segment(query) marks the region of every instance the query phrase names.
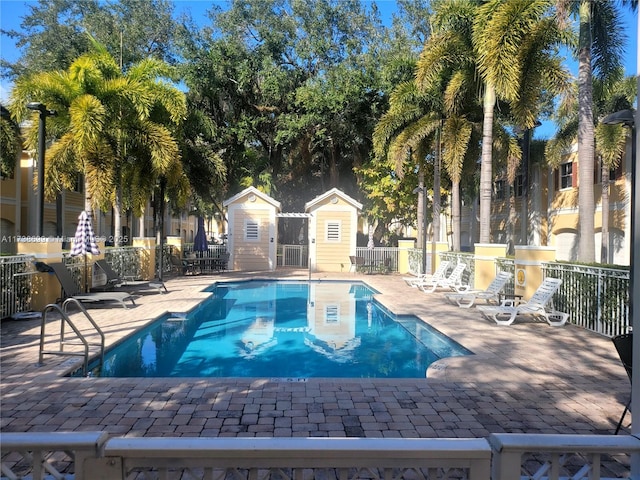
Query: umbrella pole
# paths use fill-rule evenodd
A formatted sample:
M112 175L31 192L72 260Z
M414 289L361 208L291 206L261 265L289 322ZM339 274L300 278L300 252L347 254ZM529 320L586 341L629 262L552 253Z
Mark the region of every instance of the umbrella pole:
M87 256L85 252L84 257L85 270L84 279L85 293L89 292L88 291L88 275Z

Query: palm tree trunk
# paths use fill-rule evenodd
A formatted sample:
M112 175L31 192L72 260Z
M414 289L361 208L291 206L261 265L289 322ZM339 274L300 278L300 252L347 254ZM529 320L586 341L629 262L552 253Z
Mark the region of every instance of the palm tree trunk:
M595 228L594 224L595 206L593 182L594 168L594 156L595 152L594 143L593 102L591 56L591 0L582 0L580 6L579 49L578 90L578 186L579 230L578 261L590 263L595 262L595 240L594 236Z
M452 247L453 251L457 252L461 251L461 212L460 189L460 180L452 182L452 204L451 208L452 212Z
M423 238L426 234L426 227L424 206L426 202L423 201L423 197L426 193L425 182L424 167L421 163L420 168L418 173L419 177L418 179L419 183L418 187L419 189L417 200L417 213L418 239L418 245L423 245Z
M434 157L433 205L432 219L433 237L433 241L434 243L440 240L440 228L441 198L440 186L441 166L441 147L442 121L441 126L438 130L437 135L436 149Z
M492 192L492 150L493 136L492 132L494 107L496 99L494 86L490 84L486 84L485 89L483 111L484 109L481 166L480 189L480 230L479 243L490 243L491 200Z
M514 247L515 245L515 227L517 219L516 211L515 190L510 184L509 188L509 197L507 217L508 219L506 227L507 231L507 241L508 243L507 254L513 255L515 251ZM521 218L521 222L526 222L526 218Z
M122 243L121 232L122 232L121 219L122 192L120 185L117 185L115 193L115 199L113 209L113 213L114 217L113 221L114 227L114 247L120 247Z
M601 247L600 262L604 264L610 263L609 259L608 248L610 240L609 235L609 192L610 188L609 167L603 163L602 168L602 179L601 186L602 184L601 207Z

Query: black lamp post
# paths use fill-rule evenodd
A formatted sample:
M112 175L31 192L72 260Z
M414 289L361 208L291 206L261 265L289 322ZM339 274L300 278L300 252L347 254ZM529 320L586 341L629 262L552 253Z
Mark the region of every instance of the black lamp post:
M630 237L630 272L629 295L629 317L632 328L638 334L633 336L632 382L631 411L640 411L640 395L637 390L640 385L640 308L634 310L634 299L640 298L640 269L636 268L640 263L640 249L635 243L640 240L640 210L636 204L636 195L640 188L640 180L639 175L640 171L637 167L636 150L637 136L635 116L637 112L627 109L608 115L601 122L608 125L622 124L632 129L631 149L631 190L630 194L631 210ZM637 435L640 431L640 423L632 418L631 435ZM636 460L632 459L632 472L640 469L640 466Z
M37 213L36 217L38 221L36 236L43 236L44 202L44 163L46 143L46 117L58 114L55 110L48 110L44 104L37 102L31 102L27 104L27 108L39 112L38 148L38 163L37 167L38 181L38 196Z

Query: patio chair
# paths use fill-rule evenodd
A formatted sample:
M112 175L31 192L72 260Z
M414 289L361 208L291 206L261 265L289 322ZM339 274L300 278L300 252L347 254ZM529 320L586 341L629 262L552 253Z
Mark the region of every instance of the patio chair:
M444 278L444 274L445 275L449 268L450 262L442 259L437 269L431 274L424 273L414 277L403 277L403 279L409 286L413 287L417 287L421 284L432 280Z
M50 264L63 290L64 298L71 297L83 303L110 302L119 302L124 308L128 308L124 300L129 300L135 307L134 295L129 292L122 292L112 291L84 293L79 290L66 266L59 262Z
M365 259L364 257L356 256L349 256L350 262L350 271L357 272L363 268L365 267Z
M224 272L228 270L228 265L230 258L230 253L226 252L221 254L220 255L216 263L216 269L219 271Z
M465 308L469 308L474 305L475 301L479 299L484 300L488 303L499 303L499 297L502 291L512 276L512 274L508 272L500 271L485 290L472 290L461 292L456 292L446 293L445 296L450 302L455 303L460 307Z
M622 363L628 376L630 382L632 382L632 362L633 352L632 348L633 338L633 333L626 333L613 337L612 340ZM629 409L631 401L631 397L626 405L615 431L616 436L617 435L622 425L624 419Z
M425 293L433 293L439 288L445 288L455 290L459 292L466 290L469 287L461 285L462 275L466 267L465 263L458 263L447 277L437 279L435 278L429 281L420 283L417 287Z
M177 255L171 255L170 260L172 269L171 269L173 273L176 273L180 275L185 275L189 270L193 268L193 266L188 264L190 263L185 260L181 260Z
M106 260L102 259L100 260L96 260L95 264L107 276L106 284L102 286L93 287L91 291L100 291L113 290L117 288L121 290L139 293L148 290L156 291L159 293L167 293L168 291L165 285L162 281L142 281L126 279L121 278L117 272L116 272Z
M520 303L514 299L504 299L501 304L496 306L477 306L476 308L486 317L492 319L499 325L511 325L519 315L530 315L544 318L549 325L554 326L563 326L569 318L569 314L555 310L553 307L553 296L557 291L562 283L561 279L547 277L538 288L529 301Z

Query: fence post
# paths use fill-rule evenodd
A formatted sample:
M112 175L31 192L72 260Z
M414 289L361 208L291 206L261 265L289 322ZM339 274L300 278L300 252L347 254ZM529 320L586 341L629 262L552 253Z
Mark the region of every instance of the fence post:
M486 289L496 276L496 269L495 262L496 258L502 258L506 256L507 248L507 244L475 244L474 249L475 276L474 279L474 288L481 290Z
M410 271L409 262L409 249L414 248L415 244L415 240L411 239L398 239L398 262L397 269L398 273L405 274Z
M555 247L536 246L515 246L515 293L523 296L525 300L529 299L541 284L543 279L542 267L543 263L556 260L556 251Z
M141 257L140 260L142 280L153 280L156 276L155 268L156 262L156 241L155 237L135 237L134 236L132 246L142 248L139 252Z

